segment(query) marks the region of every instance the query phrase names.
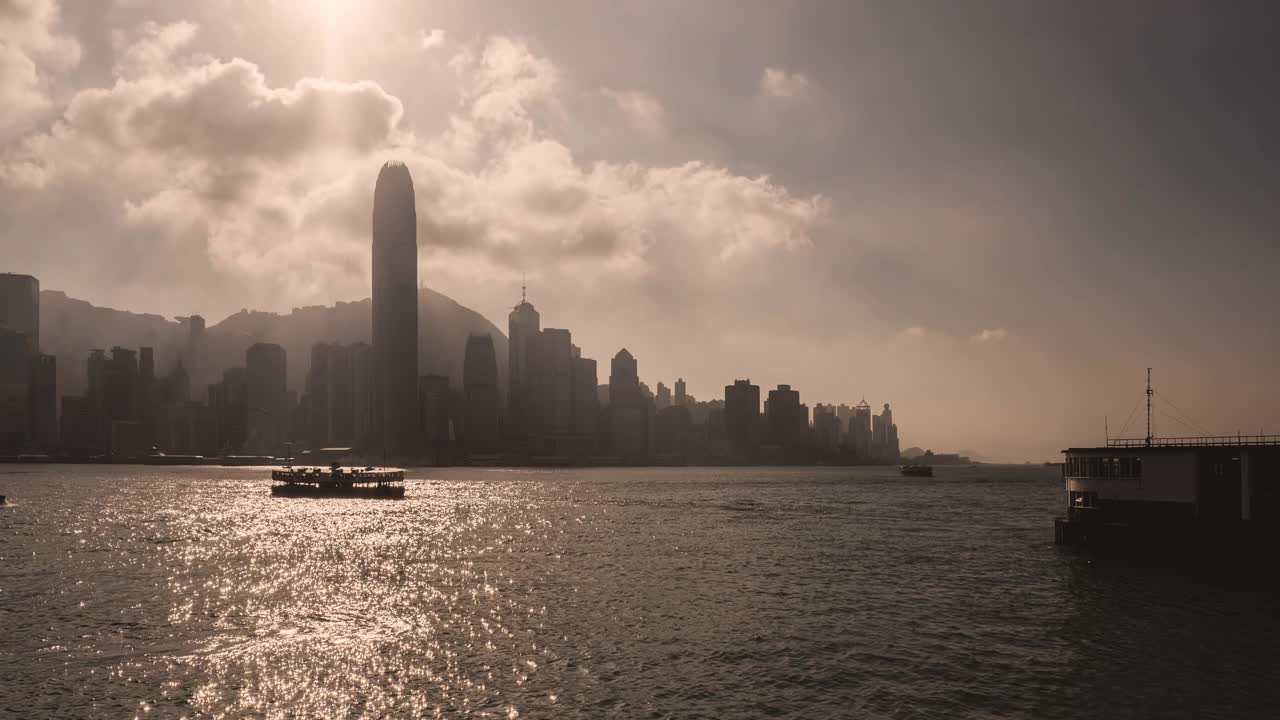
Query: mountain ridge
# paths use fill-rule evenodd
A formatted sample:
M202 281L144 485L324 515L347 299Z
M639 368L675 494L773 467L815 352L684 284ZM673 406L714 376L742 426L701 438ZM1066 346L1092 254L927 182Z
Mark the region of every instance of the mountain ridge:
M315 342L370 342L371 300L365 299L299 307L284 314L244 309L206 328L205 353L188 364L193 400L205 400L207 385L217 382L226 368L244 366L244 351L255 342L274 342L286 348L288 388L302 392L310 362L310 348ZM41 351L57 357L58 396L83 394L87 386L86 361L90 349L118 346L134 349L144 346L154 347L157 376L167 374L180 360L188 340L187 316L168 317L98 306L72 297L60 290L42 290L40 296ZM460 386L466 338L471 333L488 333L493 337L498 363L500 389L506 386L507 338L496 325L477 312L436 291L424 288L419 290L419 374L448 375L451 385Z

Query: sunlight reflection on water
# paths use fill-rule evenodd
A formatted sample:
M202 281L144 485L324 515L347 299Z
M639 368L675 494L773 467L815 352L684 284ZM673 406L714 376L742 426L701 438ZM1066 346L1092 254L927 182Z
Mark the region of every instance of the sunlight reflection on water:
M1206 707L1210 699L1187 680L1224 666L1250 703L1278 698L1265 670L1280 659L1274 597L1161 577L1154 596L1149 575L1110 574L1052 547L1052 518L1062 502L1060 482L1039 467L942 471L936 480L906 483L886 469L682 469L547 471L455 469L415 473L401 501L271 498L262 471L246 468L47 468L0 479L17 504L0 511L0 615L6 631L0 650L0 713L23 717L502 717L951 716L982 708L999 716L1057 717L1147 714ZM1103 690L1119 679L1138 689L1118 697ZM1201 649L1193 658L1175 650L1191 643Z

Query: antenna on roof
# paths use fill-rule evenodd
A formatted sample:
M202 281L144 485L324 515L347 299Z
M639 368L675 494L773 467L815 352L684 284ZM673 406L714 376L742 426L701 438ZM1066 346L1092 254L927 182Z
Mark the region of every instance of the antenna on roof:
M1152 407L1152 401L1153 391L1151 383L1151 367L1147 368L1147 383L1146 387L1147 405L1147 431L1145 441L1147 447L1152 445L1151 417Z

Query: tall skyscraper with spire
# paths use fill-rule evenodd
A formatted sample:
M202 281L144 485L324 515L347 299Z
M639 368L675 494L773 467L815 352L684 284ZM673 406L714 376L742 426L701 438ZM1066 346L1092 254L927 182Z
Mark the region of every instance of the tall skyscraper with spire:
M418 306L416 216L413 185L408 169L401 162L389 161L382 167L376 181L373 212L372 315L372 350L374 358L374 400L375 446L381 448L386 456L405 458L413 453L418 444L417 380L418 360Z
M515 306L509 315L509 328L508 335L509 361L508 406L509 410L508 435L514 439L524 438L532 431L532 389L530 385L530 350L532 339L540 333L540 315L528 300L523 286L521 302Z

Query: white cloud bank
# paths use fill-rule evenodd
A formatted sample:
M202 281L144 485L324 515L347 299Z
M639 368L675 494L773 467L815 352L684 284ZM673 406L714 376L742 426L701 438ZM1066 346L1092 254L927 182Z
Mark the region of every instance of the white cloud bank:
M407 162L416 186L424 278L447 293L450 282L516 278L521 273L582 291L661 276L661 293L676 293L714 281L713 267L806 248L828 209L823 196L797 197L769 178L740 176L725 168L694 161L668 167L600 162L586 166L538 120L544 112L558 112L559 69L515 38L495 37L460 52L448 62L458 81L460 104L438 136L420 137L404 129L402 103L376 83L303 79L289 86L274 86L250 59L221 60L184 52L199 31L193 24L146 25L116 37L116 79L110 87L80 90L51 127L0 147L0 217L12 217L18 253L72 256L90 262L103 292L132 283L153 298L210 288L239 306L276 308L367 295L369 223L373 181L382 162L393 157ZM662 106L647 94L629 92L610 95L635 122L660 123ZM675 267L690 287L672 283ZM432 31L424 47L444 38Z

